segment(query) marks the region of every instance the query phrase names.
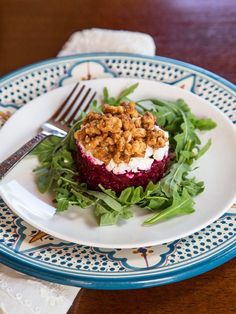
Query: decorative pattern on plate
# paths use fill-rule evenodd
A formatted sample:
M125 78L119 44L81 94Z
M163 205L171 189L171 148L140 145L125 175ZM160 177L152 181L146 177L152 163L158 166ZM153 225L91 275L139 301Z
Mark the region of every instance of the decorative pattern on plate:
M70 69L65 77L62 78L59 82L59 86L63 86L68 84L72 84L78 81L83 80L89 80L99 78L106 78L115 77L118 75L113 71L109 69L102 63L98 61L94 61L86 62L88 61L83 61L81 62L75 63Z
M49 280L66 284L105 289L125 289L150 286L173 282L188 278L213 268L235 256L236 206L232 207L226 214L211 225L198 232L181 240L153 247L126 250L94 248L61 241L36 229L14 215L1 199L0 202L0 261L27 273ZM236 120L236 99L233 85L209 72L199 68L169 59L159 57L153 58L122 54L91 54L54 59L24 68L0 80L0 127L13 112L34 98L55 88L78 80L117 76L142 78L161 81L184 88L201 96L223 111L235 124Z

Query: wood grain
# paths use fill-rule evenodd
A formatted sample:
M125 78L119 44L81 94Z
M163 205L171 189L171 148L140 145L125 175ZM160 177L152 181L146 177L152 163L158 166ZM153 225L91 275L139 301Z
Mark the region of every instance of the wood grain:
M88 314L92 313L101 314L124 313L147 314L213 314L236 314L236 261L232 261L220 267L200 276L182 282L169 285L152 288L137 290L119 291L80 290L83 292L77 297L68 314Z
M150 33L154 38L158 46L157 54L171 57L192 63L206 68L223 76L232 81L236 82L236 65L235 58L236 44L235 40L236 36L236 4L235 0L113 0L76 0L50 0L46 2L42 0L0 0L0 63L0 75L6 73L24 65L47 58L55 56L71 33L86 28L97 27L117 29L126 29Z
M19 67L44 59L55 56L72 32L86 28L97 27L116 29L125 29L150 33L153 36L157 45L157 54L189 62L210 70L235 83L236 79L236 64L235 60L236 50L236 0L102 0L98 1L92 0L46 0L0 0L0 76ZM69 314L102 313L136 313L155 314L170 313L231 314L236 313L236 262L232 261L203 275L182 282L160 287L129 291L109 291L83 290L79 295L70 309Z

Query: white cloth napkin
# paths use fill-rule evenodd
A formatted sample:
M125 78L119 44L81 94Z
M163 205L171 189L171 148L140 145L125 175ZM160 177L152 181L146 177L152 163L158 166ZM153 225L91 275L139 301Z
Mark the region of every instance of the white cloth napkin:
M78 288L60 285L40 280L34 278L17 272L1 264L0 269L0 314L62 314L66 313L70 307L79 290Z
M153 38L149 35L144 33L136 32L125 31L121 31L102 29L93 28L73 33L69 39L65 44L62 49L57 56L64 56L71 55L79 53L100 52L119 52L134 53L152 56L156 54L155 53L156 47Z
M37 279L17 272L3 265L0 265L0 314L63 314L67 312L80 289L79 288L60 285ZM125 52L149 55L155 55L155 45L152 37L147 34L127 31L118 31L98 29L88 29L72 34L57 56L64 56L78 53L97 52Z

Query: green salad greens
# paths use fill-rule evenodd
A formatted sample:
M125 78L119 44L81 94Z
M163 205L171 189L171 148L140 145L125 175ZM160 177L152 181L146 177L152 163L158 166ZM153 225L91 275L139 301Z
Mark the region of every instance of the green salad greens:
M154 213L151 217L144 221L144 225L148 225L177 216L194 212L194 197L204 190L204 183L191 176L192 166L195 160L201 157L209 148L211 144L210 139L202 148L196 130L205 131L216 127L216 123L210 119L200 119L193 114L187 104L182 99L172 102L153 99L135 101L140 112L150 111L157 119L158 126L169 132L171 161L166 175L157 183L149 182L146 188L141 187L128 187L118 195L114 191L100 187L100 191L88 190L84 182L78 182L78 174L75 162L73 157L76 151L76 144L73 136L75 131L79 129L83 121L84 113L80 118L71 128L66 137L62 139L54 136L48 138L35 148L32 154L37 155L40 165L34 171L38 188L41 193L48 191L52 192L58 212L67 210L70 204L86 208L92 205L100 226L116 224L121 219L130 219L133 215L133 206L137 205L146 209L148 213ZM104 90L104 103L116 106L122 102L128 100L128 96L137 88L138 84L134 84L125 90L116 98L110 96L106 87ZM94 101L89 110L97 112L101 111L101 105Z

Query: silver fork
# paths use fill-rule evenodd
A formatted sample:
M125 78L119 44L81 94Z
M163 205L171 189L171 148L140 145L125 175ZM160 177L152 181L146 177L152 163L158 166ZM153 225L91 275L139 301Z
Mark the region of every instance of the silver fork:
M63 103L59 107L56 111L50 118L50 119L41 125L39 133L1 163L0 164L0 180L25 156L43 140L50 135L54 135L60 137L65 137L69 129L67 125L70 125L78 118L80 109L83 107L83 111L86 112L88 109L92 101L96 97L96 92L92 92L91 88L88 88L84 85L80 86L80 83L77 83L71 92Z

